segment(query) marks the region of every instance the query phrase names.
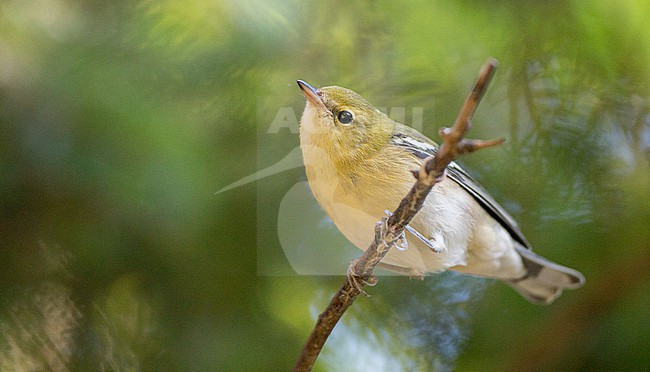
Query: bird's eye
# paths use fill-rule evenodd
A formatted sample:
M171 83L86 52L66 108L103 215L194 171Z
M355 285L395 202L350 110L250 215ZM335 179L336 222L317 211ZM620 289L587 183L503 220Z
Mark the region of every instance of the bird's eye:
M342 124L346 125L349 124L353 121L353 117L352 113L346 110L339 112L337 117L339 122Z

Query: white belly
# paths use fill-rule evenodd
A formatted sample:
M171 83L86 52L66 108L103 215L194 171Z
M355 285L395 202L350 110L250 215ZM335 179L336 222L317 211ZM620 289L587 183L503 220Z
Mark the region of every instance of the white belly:
M411 270L415 274L433 273L445 270L453 266L466 264L467 245L473 229L474 220L467 210L466 205L474 202L471 196L450 180L445 180L433 189L423 208L413 220L411 226L427 237L438 237L439 243L444 245L442 253L435 252L414 236L407 232L408 249L404 250L391 249L382 262ZM360 249L366 250L374 238L374 226L381 218L386 217L385 210L393 211L408 191L408 187L391 188L383 195L366 198L360 197L345 186L338 184L334 169L323 162L322 157L313 162L306 158L307 174L311 190L322 207L345 237Z
M452 180L447 179L433 187L422 209L415 217L410 225L423 235L433 240L442 250L438 254L410 233L406 234L408 245L406 250L391 249L382 262L409 270L414 275L437 272L450 269L483 276L502 278L518 278L525 272L521 259L514 249L514 242L505 229L495 220L466 192ZM348 240L364 251L374 239L374 225L385 216L384 210L393 211L411 187L411 182L398 185L390 182L384 175L390 172L401 172L400 178L412 180L409 170L419 166L417 159L388 155L396 163L389 166L393 169L385 169L385 164L376 168L375 174L343 184L344 177L338 174L327 152L315 145L312 136L327 135L317 128L308 126L315 111L308 106L304 114L301 129L301 144L307 175L311 190L321 206Z

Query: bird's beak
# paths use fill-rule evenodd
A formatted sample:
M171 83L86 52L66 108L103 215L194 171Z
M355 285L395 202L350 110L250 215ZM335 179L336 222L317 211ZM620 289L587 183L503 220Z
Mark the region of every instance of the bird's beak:
M329 113L330 112L325 105L322 100L320 91L312 86L306 82L302 80L297 80L297 83L307 100L319 110L325 112Z

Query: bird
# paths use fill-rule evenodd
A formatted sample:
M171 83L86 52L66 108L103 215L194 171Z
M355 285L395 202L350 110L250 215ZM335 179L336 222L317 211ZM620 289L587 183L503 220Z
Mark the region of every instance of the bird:
M318 203L344 236L358 248L365 250L374 239L374 224L398 206L413 184L412 169L419 169L425 159L435 154L438 148L436 143L416 130L393 120L354 91L338 86L316 88L302 80L297 80L298 85L307 101L300 122L300 145L309 186ZM432 189L423 206L410 223L405 234L407 249L391 249L381 262L380 267L411 277L421 277L449 270L471 275L496 279L508 285L532 303L544 305L554 302L565 289L577 289L585 283L585 276L578 271L553 262L535 253L514 219L494 198L457 163L451 162L442 181Z

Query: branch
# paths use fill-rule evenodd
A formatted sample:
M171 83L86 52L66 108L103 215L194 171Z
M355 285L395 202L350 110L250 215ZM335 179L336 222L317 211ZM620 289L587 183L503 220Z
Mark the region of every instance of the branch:
M396 243L403 238L404 230L422 206L429 192L435 184L442 181L446 167L460 155L500 144L505 140L499 139L489 141L469 140L462 138L471 127L471 119L486 89L498 63L495 59L489 59L482 68L477 81L464 103L452 128L441 128L439 133L443 141L435 156L426 159L419 170L413 171L416 181L412 188L389 218L384 218L375 226L375 238L369 247L360 258L351 262L346 279L339 291L334 295L325 311L319 315L317 322L304 347L294 371L310 371L328 337L343 314L360 293L364 293L363 285L375 285L378 279L372 275L374 269L380 261Z

